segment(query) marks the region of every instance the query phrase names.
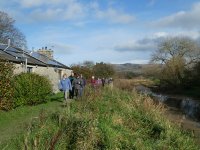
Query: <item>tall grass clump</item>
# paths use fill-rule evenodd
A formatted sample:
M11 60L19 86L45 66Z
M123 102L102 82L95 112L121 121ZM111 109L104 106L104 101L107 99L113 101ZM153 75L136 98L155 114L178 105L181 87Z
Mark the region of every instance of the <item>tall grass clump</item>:
M46 77L38 75L39 74L29 73L22 73L20 74L15 76L14 79L14 97L15 107L23 105L34 105L46 102L48 100L49 94L53 93L52 92L52 87L49 80Z
M81 100L69 102L61 111L50 113L41 112L38 118L32 120L27 127L27 132L11 142L3 147L15 149L38 149L42 150L48 149L52 150L55 149L59 150L62 149L66 149L70 150L75 149L79 150L106 149L111 150L116 149L163 150L161 149L173 150L177 149L192 150L197 150L200 148L195 143L190 133L185 132L180 129L162 117L165 110L162 105L155 105L153 101L149 97L137 94L136 92L129 92L114 88L114 89L105 88L101 90L95 91L86 88L84 96Z

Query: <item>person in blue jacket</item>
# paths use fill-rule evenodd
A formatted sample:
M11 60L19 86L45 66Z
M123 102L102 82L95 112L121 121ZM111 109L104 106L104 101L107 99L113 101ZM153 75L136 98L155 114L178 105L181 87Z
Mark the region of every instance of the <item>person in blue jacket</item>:
M64 73L63 78L61 81L62 91L63 89L65 101L67 101L69 98L69 90L72 90L72 87L71 82L67 76L67 74L65 74Z

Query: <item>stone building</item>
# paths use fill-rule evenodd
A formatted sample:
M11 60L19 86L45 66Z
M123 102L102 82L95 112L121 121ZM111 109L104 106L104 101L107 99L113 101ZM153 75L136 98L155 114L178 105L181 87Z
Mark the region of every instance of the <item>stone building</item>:
M52 57L46 56L45 53L33 52L29 52L21 50L21 49L5 45L0 45L0 59L3 59L13 63L15 67L14 73L17 74L24 72L30 72L36 73L40 75L46 76L51 82L53 87L53 90L55 93L59 91L58 86L59 81L62 77L62 76L65 72L68 76L70 75L72 70L67 66L53 59L53 54Z

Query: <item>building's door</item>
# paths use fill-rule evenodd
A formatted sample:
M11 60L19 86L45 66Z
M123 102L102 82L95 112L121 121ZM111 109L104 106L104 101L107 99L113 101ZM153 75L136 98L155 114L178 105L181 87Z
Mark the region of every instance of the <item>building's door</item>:
M60 81L62 77L62 70L58 70L58 74Z

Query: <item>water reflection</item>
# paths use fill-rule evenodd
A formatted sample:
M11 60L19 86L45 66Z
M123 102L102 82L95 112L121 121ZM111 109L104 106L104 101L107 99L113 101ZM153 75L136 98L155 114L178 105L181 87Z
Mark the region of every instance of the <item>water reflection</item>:
M183 99L181 103L181 110L189 117L197 121L200 121L200 102L198 101L193 100L188 98L184 99Z
M140 85L138 86L136 86L135 89L139 92L143 94L150 95L155 100L163 103L170 107L176 108L182 111L185 115L185 116L194 120L200 122L200 101L191 99L192 98L181 98L169 96L166 95L153 93L150 89L144 86Z

